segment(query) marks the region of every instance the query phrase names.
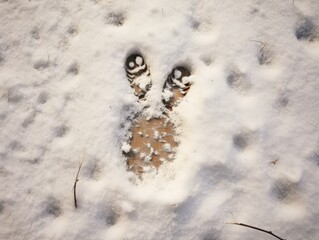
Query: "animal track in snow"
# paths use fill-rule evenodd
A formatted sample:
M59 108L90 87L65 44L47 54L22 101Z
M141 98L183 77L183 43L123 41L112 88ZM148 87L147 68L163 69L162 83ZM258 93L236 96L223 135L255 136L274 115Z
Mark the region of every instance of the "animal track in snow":
M67 71L69 74L76 75L79 73L80 68L77 62L72 63L68 68Z
M285 179L280 179L282 180L278 180L275 182L271 191L272 195L280 201L284 203L289 203L295 200L298 197L297 186L298 188L297 183L291 182Z
M246 78L245 74L235 69L233 70L231 70L226 78L227 86L228 84L229 88L233 89L239 92L241 92L249 89L250 88L250 84L248 80Z
M239 150L244 150L250 146L252 142L252 134L249 132L241 132L239 133L234 135L233 138L233 143L235 147Z
M209 233L205 235L202 239L203 240L218 240L219 238L218 236L217 238L217 233Z
M11 87L8 92L8 102L14 104L20 103L23 100L24 96L20 90L20 86L18 85Z
M40 71L41 70L48 68L50 64L49 61L49 59L42 59L37 61L36 61L33 66L34 68L35 69Z
M296 38L301 41L301 40L308 41L310 42L315 40L318 36L318 34L316 30L316 27L311 18L307 17L302 17L304 18L300 19L296 26L295 33Z
M48 214L54 216L52 217L57 217L61 215L62 213L62 209L61 202L57 200L57 199L53 197L49 197L46 203L45 213L46 212Z
M123 25L125 21L126 17L124 12L120 12L121 11L117 12L112 12L108 13L106 17L105 18L105 22L108 24L113 25L118 27Z
M36 26L32 28L31 33L32 38L33 38L37 40L41 39L40 38L40 29Z
M191 28L195 30L198 30L201 24L200 22L194 19L191 21Z
M143 111L148 107L144 106L143 110L134 117L132 121L131 132L131 137L128 142L123 142L122 149L127 161L128 169L140 176L144 172L151 168L158 168L164 161L172 161L175 157L176 149L178 145L178 141L176 138L176 127L170 118L169 112L173 110L173 108L179 104L182 99L187 93L190 87L189 77L191 74L188 68L183 66L179 66L174 68L168 76L164 84L162 94L162 101L166 109L159 117L149 118L143 115ZM141 104L145 102L147 97L146 93L148 92L152 85L150 72L146 64L142 55L138 53L134 53L127 58L125 65L128 80Z
M31 124L33 123L36 117L36 111L32 111L25 119L22 124L23 127L26 128Z
M24 151L25 148L22 143L16 140L12 141L11 141L9 145L9 148L13 151L17 151L19 152Z
M280 111L285 110L287 108L288 108L290 100L289 99L286 95L287 94L281 94L276 100L274 104L274 108Z
M69 128L65 125L61 125L59 126L54 129L55 135L56 137L60 137L60 138L65 136L66 134L69 130Z
M212 56L211 55L206 53L207 54L202 55L201 57L201 61L207 66L211 65L213 61Z
M41 92L38 97L37 102L40 104L45 104L47 102L48 98L48 94L45 92Z
M91 158L86 165L83 170L82 170L87 177L96 181L100 179L102 177L103 173L103 166L99 159L93 158Z
M78 32L79 30L77 25L69 25L71 26L67 29L67 33L72 36L75 36Z
M106 215L106 220L105 218L106 224L107 226L111 226L115 225L118 220L119 216L119 214L118 214L113 210L111 209Z

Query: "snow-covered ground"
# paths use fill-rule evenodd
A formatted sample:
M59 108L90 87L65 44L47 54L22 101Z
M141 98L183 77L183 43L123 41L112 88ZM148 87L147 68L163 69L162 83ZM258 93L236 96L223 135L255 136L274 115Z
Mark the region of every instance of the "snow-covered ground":
M0 0L0 239L131 239L175 239L230 240L275 239L270 235L244 227L226 224L228 222L241 222L270 230L288 240L313 240L319 237L319 125L319 0L272 1L252 0L235 1L199 0L100 0L44 1ZM121 151L123 140L128 133L126 119L132 109L138 109L138 102L126 78L124 66L126 56L135 49L142 52L152 74L153 86L149 93L150 114L156 114L162 106L161 100L162 88L167 75L175 65L185 64L191 67L193 84L187 95L174 111L182 123L179 129L181 141L174 162L161 165L158 173L147 173L140 182L133 173L126 171L125 159ZM79 163L84 159L77 186L78 209L74 209L72 188Z

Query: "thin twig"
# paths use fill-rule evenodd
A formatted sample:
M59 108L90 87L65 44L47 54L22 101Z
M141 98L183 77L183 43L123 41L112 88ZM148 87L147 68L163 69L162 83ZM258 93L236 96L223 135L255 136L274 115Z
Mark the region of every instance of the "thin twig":
M285 239L284 239L276 235L270 231L265 230L260 228L245 224L241 223L237 223L235 222L233 223L226 223L229 224L238 225L254 229L259 231L264 232L273 236L277 238L278 239L283 240L287 240Z
M251 41L263 44L264 46L265 43L259 40L258 40L257 40L252 39L248 41Z
M76 176L73 188L74 198L74 205L76 209L78 207L77 202L76 191L76 187L77 183L79 180L79 174L82 166L83 160L83 156L82 159L79 165L79 166Z
M265 48L267 44L264 42L257 40L248 40L251 41L256 42L262 44L262 47L260 51L261 51Z

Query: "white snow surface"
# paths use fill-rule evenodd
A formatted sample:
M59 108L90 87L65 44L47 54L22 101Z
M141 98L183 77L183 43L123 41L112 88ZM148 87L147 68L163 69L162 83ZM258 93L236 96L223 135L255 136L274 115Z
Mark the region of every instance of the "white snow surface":
M274 1L246 0L241 1L169 0L154 1L142 0L79 0L67 1L29 0L1 0L0 8L0 239L113 239L197 239L232 240L275 239L270 235L251 229L225 223L240 222L269 230L287 240L313 240L319 237L319 125L319 0ZM142 182L128 170L121 149L124 140L129 134L130 118L141 108L126 78L124 66L126 57L136 50L143 54L150 69L153 86L147 96L150 116L162 108L161 95L164 82L171 70L180 64L191 67L193 85L187 95L174 111L180 120L180 144L173 162L163 164L159 170L146 173ZM77 184L78 209L74 209L73 186L78 168L82 158L83 163Z
M123 142L121 149L122 151L126 153L130 152L131 148L131 145L126 142Z

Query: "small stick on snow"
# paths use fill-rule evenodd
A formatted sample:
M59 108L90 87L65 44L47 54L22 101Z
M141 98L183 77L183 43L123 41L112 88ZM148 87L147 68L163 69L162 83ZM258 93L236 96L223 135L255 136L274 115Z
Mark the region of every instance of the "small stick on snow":
M226 223L229 224L238 225L254 229L259 231L264 232L273 236L277 238L278 239L283 240L287 240L285 239L284 239L276 235L270 231L265 230L260 228L245 224L241 223L237 223L235 222L233 223Z
M76 176L73 188L74 198L74 205L76 209L78 207L77 202L76 191L76 187L77 183L79 180L79 174L82 166L83 160L83 156L82 159L79 165L79 166Z
M261 51L265 48L267 44L264 42L257 40L248 40L251 41L256 42L262 44L263 45L261 49Z

